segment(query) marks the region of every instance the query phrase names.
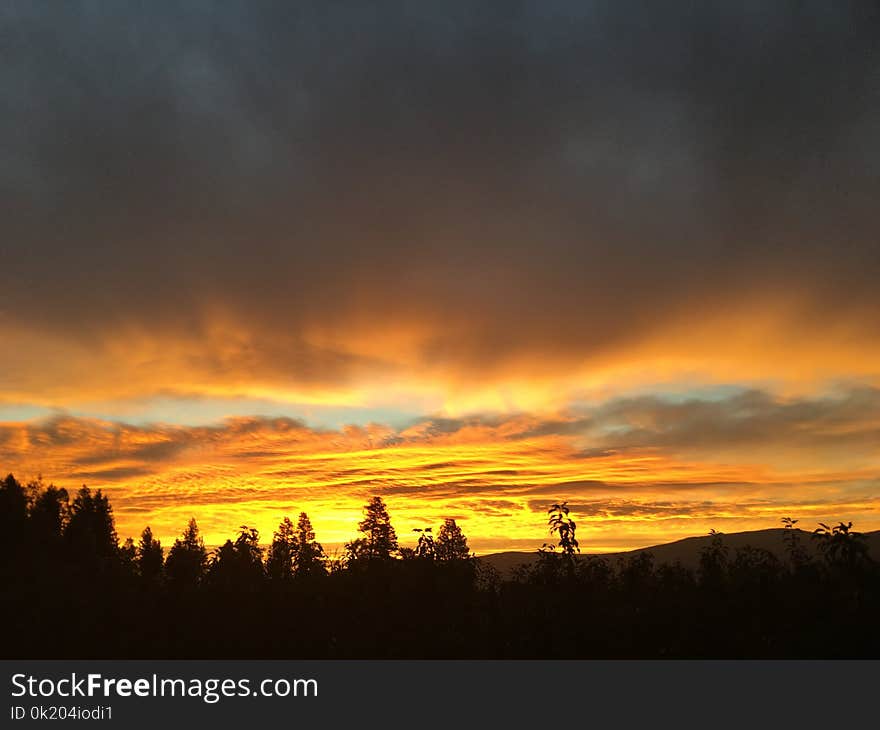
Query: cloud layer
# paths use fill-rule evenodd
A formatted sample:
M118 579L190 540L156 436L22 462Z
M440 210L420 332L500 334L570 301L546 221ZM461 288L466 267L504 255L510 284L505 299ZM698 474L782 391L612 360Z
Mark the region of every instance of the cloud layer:
M2 247L0 329L9 354L3 366L5 399L65 406L75 399L132 397L170 391L368 400L392 382L466 402L500 383L518 395L533 380L549 391L576 390L582 383L693 377L709 381L818 381L845 373L875 380L880 371L876 183L880 170L877 11L863 3L703 4L673 12L650 3L524 3L496 8L455 3L430 10L404 3L307 5L233 3L109 9L13 2L0 11L5 41L0 122Z
M547 417L527 415L424 420L398 430L376 424L320 431L292 419L240 418L215 427L135 426L72 418L0 426L0 462L29 476L42 475L70 488L83 483L109 490L123 533L137 533L147 523L169 540L192 513L201 519L210 539L217 541L242 523L255 524L267 535L284 515L306 508L331 544L351 538L362 504L374 493L387 498L402 532L452 516L462 521L478 549L541 544L546 507L566 498L581 517L585 543L595 548L637 545L720 528L770 527L786 515L811 519L853 518L863 528L878 527L880 390L843 393L833 398L781 401L761 392L742 392L723 399L676 402L655 397L615 400L594 408Z

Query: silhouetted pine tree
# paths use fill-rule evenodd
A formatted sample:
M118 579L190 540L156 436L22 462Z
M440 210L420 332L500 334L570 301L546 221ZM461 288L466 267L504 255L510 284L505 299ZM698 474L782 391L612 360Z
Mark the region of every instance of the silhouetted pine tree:
M305 512L301 512L298 519L294 546L293 565L294 574L298 577L321 575L326 574L326 557L322 546L317 541L310 519Z
M296 537L294 525L286 515L275 532L267 553L266 569L268 576L273 580L287 580L293 577L293 566L294 554L296 547Z
M50 485L44 489L34 494L30 512L31 533L38 549L53 549L59 545L66 525L70 508L68 494L65 489L57 489L54 485Z
M65 530L64 537L73 556L87 561L96 560L106 562L119 557L119 546L111 507L108 499L99 489L93 493L84 485L78 492L71 507L70 517Z
M0 566L0 576L5 581L19 569L23 556L27 553L28 501L25 491L13 475L9 474L0 484L0 555L2 559Z
M164 570L164 552L160 542L152 536L152 529L148 526L142 531L137 550L137 558L138 572L142 580L148 585L156 586L161 583Z
M2 526L5 532L14 531L23 532L28 512L28 500L25 490L12 474L8 474L6 478L0 483L0 518Z
M138 573L137 556L137 549L132 537L127 537L119 549L119 556L121 565L125 574L129 576L134 576Z
M435 546L437 560L444 562L463 560L470 558L470 553L466 537L454 519L447 518L439 530Z
M240 589L253 590L258 586L264 576L262 560L262 549L259 545L259 537L257 529L241 526L239 534L235 541L228 540L213 553L208 570L208 581L214 587L229 591Z
M359 523L358 530L364 536L346 544L347 556L349 563L383 561L391 559L398 550L398 540L385 504L381 497L375 496L365 505L365 518Z
M200 535L195 518L191 518L181 538L175 540L166 560L165 567L165 573L170 585L176 588L192 588L198 585L203 579L207 562L207 554L203 540Z

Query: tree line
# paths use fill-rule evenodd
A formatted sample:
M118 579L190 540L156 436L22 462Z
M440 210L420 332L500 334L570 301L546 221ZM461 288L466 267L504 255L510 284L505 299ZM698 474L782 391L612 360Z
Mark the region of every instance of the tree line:
M551 505L546 529L556 539L540 548L536 560L503 577L472 554L461 528L449 518L437 530L419 528L415 547L401 547L385 502L378 496L369 499L355 537L336 558L326 555L305 512L295 522L285 517L264 549L256 529L243 525L236 536L209 552L194 517L167 551L147 526L136 543L131 537L120 543L107 495L84 487L74 494L39 481L23 486L10 474L0 484L0 573L4 591L5 657L330 658L469 658L790 657L877 656L880 651L880 573L863 536L844 522L807 533L785 518L785 556L752 546L730 552L722 534L713 532L695 570L676 564L657 564L646 551L614 561L598 556L580 556L576 524L567 503Z

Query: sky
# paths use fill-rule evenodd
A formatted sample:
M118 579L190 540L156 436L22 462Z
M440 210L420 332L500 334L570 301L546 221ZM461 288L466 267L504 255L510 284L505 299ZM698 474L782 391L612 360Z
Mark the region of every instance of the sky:
M11 0L0 8L0 468L74 490L84 483L109 493L122 538L148 525L167 544L194 515L212 545L248 523L267 539L283 516L308 511L320 540L334 547L353 537L367 498L382 495L403 543L415 542L413 529L456 518L477 552L537 548L547 540L546 509L568 499L585 552L639 547L696 534L774 527L787 515L806 526L841 518L864 530L880 528L880 211L880 9L865 2L715 2L293 3L279 2L55 3Z

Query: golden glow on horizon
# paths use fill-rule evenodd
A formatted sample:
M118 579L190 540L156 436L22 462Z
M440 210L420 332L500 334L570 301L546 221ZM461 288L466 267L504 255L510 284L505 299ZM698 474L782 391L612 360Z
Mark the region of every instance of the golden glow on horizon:
M2 457L5 467L28 479L39 473L69 490L83 483L107 491L115 508L120 537L136 536L147 523L168 544L194 514L209 544L219 544L244 523L258 528L265 542L283 516L308 511L321 540L331 548L353 537L363 504L373 493L385 497L403 545L412 541L412 528L439 524L445 516L457 518L479 553L500 549L534 549L547 539L545 507L556 500L569 499L578 517L583 547L589 551L631 548L707 532L711 527L727 530L775 527L786 514L809 520L852 519L863 529L880 527L875 501L877 464L844 471L815 459L750 461L747 454L727 462L655 448L634 448L611 453L591 453L578 435L531 435L543 423L532 417L516 417L493 424L463 423L445 433L426 423L398 432L382 426L350 427L341 431L314 431L282 420L234 419L217 428L127 427L87 420L62 419L42 428L5 424Z
M0 466L28 479L39 474L70 489L84 483L111 493L121 536L135 535L148 523L167 543L194 514L212 544L228 537L241 524L256 526L266 540L284 515L308 510L321 539L330 546L352 538L363 502L374 493L386 498L404 543L413 527L459 518L475 549L534 548L546 539L544 510L549 502L567 498L579 512L583 543L589 549L633 547L705 532L711 527L728 530L775 526L782 515L813 519L852 518L861 529L875 528L880 455L875 435L880 419L876 405L843 404L832 416L823 415L822 388L845 379L867 388L880 384L880 344L851 325L828 323L819 339L798 324L813 311L796 300L777 295L745 301L732 310L681 310L650 329L599 348L571 333L529 331L505 352L467 348L480 339L460 312L403 312L392 321L361 316L304 328L294 335L255 329L221 307L207 308L194 331L122 323L96 333L37 332L0 319L5 349L3 403L72 409L85 402L102 404L90 411L125 420L126 408L161 397L222 404L224 398L259 398L307 413L310 407L370 408L446 417L455 423L438 427L429 420L402 431L376 424L318 431L279 419L234 418L217 427L129 426L87 419L59 418L49 422L0 424ZM759 388L780 401L765 415L735 413L645 409L628 414L623 433L614 422L581 425L569 408L599 408L615 399L730 384ZM784 398L814 399L791 411Z

